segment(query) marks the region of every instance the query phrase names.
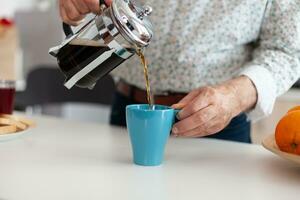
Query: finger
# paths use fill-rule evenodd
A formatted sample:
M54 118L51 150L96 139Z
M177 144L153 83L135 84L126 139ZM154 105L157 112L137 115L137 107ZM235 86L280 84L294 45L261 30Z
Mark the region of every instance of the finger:
M181 109L185 107L187 105L184 103L175 103L177 104L173 104L171 107L174 109Z
M173 104L172 106L173 108L176 107L175 109L180 109L184 107L187 103L191 101L199 94L199 90L194 90L192 91L188 94L176 104Z
M89 10L95 14L99 14L101 12L99 0L85 0L86 5L89 9Z
M65 14L63 3L65 1L60 0L59 3L59 13L61 18L65 23L67 19L68 19L66 13Z
M65 12L69 20L74 23L80 21L84 18L85 15L83 15L80 13L72 2L72 0L69 0L68 3L67 3L63 5L65 9Z
M212 131L212 127L214 127L218 126L218 121L217 117L215 117L205 123L197 127L182 134L179 136L186 137L202 137L216 133Z
M200 92L197 97L196 97L190 102L178 113L177 118L180 120L184 119L190 116L200 110L210 105L211 103L211 97L205 93Z
M71 21L68 17L65 11L65 9L63 5L61 3L60 7L59 12L60 10L60 15L62 19L65 23L70 24L71 22Z
M217 111L215 106L210 105L210 106L207 107L201 110L200 110L189 117L182 120L178 122L173 126L172 133L175 135L180 135L190 130L192 130L203 124L204 124L212 119L216 116L218 111Z
M105 3L110 6L111 5L113 0L105 0Z
M80 24L80 20L79 22L72 21L71 18L70 20L66 13L65 9L63 8L60 9L60 14L62 19L64 22L73 26L76 26Z
M84 15L90 13L88 12L92 12L88 9L90 8L85 4L85 2L81 0L71 0L73 4L76 8L80 14Z
M207 135L212 135L217 133L224 129L226 126L224 126L224 127L219 124L217 124L213 126L208 128L207 131Z
M187 103L191 101L199 94L199 90L194 90L192 91L177 103L172 105L171 107L175 109L180 109L184 108L187 104Z
M216 116L216 117L212 119L207 123L202 125L203 126L198 127L190 132L187 132L182 135L184 137L202 137L212 135L217 133L221 131L228 126L229 122L228 123L224 123L223 119Z

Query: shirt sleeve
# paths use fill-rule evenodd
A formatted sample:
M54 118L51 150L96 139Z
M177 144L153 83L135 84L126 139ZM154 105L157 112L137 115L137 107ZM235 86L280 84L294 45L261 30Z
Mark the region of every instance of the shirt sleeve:
M254 51L251 62L247 63L241 72L240 75L248 76L252 81L257 89L258 99L255 108L248 113L248 117L252 120L257 120L271 114L276 98L285 92L296 82L300 75L300 62L299 58L300 48L300 0L290 0L288 1L274 0L269 3L259 38L259 45Z

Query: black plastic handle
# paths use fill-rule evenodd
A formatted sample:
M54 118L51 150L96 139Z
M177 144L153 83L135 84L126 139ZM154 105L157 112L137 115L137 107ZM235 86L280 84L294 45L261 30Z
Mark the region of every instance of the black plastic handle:
M74 34L72 29L70 25L64 22L63 21L62 27L63 25L63 30L65 34L66 37L69 37L73 35Z

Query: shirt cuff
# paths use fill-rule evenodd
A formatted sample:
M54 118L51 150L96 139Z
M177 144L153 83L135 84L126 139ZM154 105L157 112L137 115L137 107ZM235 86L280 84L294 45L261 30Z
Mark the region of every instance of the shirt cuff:
M276 98L277 97L276 92L276 85L273 78L272 74L265 68L261 66L257 65L249 65L238 75L244 75L250 78L256 88L258 97L257 102L254 109L248 112L247 115L249 120L256 121L267 116L271 114L273 109Z

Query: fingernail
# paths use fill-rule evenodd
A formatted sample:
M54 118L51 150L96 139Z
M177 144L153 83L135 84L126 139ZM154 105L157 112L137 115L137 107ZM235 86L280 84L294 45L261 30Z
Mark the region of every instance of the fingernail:
M178 128L174 127L173 126L172 133L175 135L179 134L178 133Z
M186 106L185 105L184 103L176 103L178 104L173 104L172 107L176 109L181 109Z

